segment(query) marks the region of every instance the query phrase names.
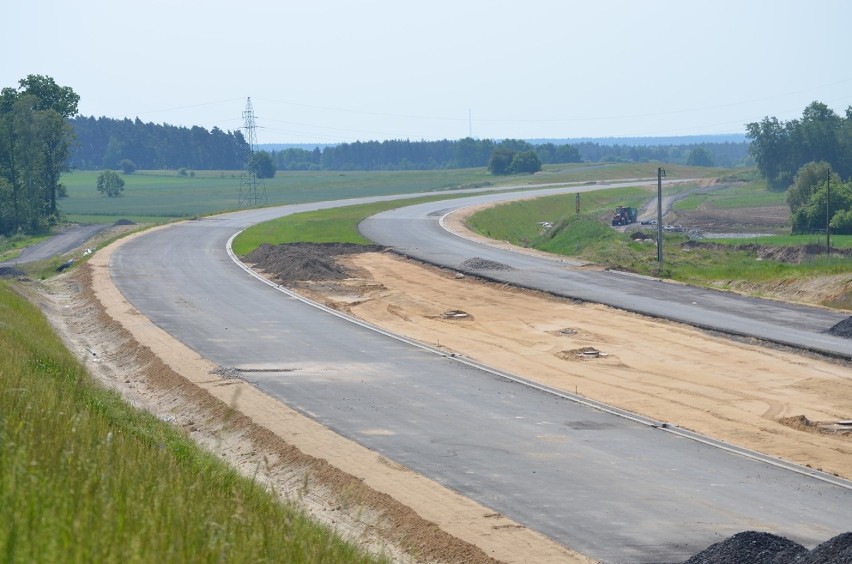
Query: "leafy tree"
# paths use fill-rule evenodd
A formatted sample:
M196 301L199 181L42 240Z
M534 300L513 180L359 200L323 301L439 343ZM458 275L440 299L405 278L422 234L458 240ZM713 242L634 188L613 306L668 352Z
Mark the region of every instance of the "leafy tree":
M698 147L691 150L687 158L687 166L710 167L715 166L712 158L706 149Z
M66 170L73 133L67 122L68 117L76 114L79 98L70 87L59 87L52 78L38 75L31 75L19 81L18 89L8 87L0 90L0 177L3 181L0 193L0 235L18 230L35 231L46 227L58 218L57 199L66 193L59 181L61 173Z
M127 159L123 159L118 163L122 171L125 175L129 175L133 174L136 170L136 164L131 160Z
M814 101L804 111L801 119L782 123L775 118L766 117L761 122L747 124L747 137L752 140L750 151L756 162L761 173L773 189L787 188L802 165L812 161L825 161L844 178L848 178L852 172L852 107L846 111L846 117L842 118L824 104Z
M852 234L852 208L849 209L838 211L831 220L830 225L832 232L839 234Z
M786 200L793 215L807 204L821 182L825 182L831 173L831 183L835 185L840 185L840 179L838 175L832 172L829 164L824 161L807 163L798 170L793 185L789 188L786 196Z
M775 118L765 117L762 121L746 124L747 136L751 141L749 152L754 158L760 171L772 189L783 189L788 186L791 178L788 161L791 157L791 145L786 127Z
M260 151L252 154L250 165L250 168L258 178L273 178L276 172L276 168L269 153L264 151Z
M534 151L525 151L514 154L510 167L510 171L514 173L534 173L540 171L543 165Z
M119 197L122 193L124 189L125 181L115 172L111 170L105 170L100 172L97 179L97 191L109 197Z
M495 175L506 175L511 173L511 167L513 159L516 153L510 149L502 147L498 147L493 150L488 163L488 171Z
M814 191L807 203L796 211L792 217L792 234L803 234L825 229L827 214L830 219L829 224L834 232L840 234L848 234L852 232L839 229L845 229L848 211L852 208L852 182L836 184L832 182L830 188L830 195L827 181L823 180ZM836 225L838 230L834 231Z

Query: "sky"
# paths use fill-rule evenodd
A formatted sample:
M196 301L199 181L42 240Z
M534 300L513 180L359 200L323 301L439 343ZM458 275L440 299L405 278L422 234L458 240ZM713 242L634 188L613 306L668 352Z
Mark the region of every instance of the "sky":
M80 95L79 114L232 131L242 128L249 97L254 113L258 143L329 143L393 139L424 140L474 138L542 139L703 135L745 132L745 124L770 116L791 121L816 99L843 115L852 102L852 32L852 3L847 0L584 0L433 0L417 2L402 0L321 1L263 0L153 0L130 2L123 0L9 0L4 3L0 41L0 87L14 87L29 74L46 75Z

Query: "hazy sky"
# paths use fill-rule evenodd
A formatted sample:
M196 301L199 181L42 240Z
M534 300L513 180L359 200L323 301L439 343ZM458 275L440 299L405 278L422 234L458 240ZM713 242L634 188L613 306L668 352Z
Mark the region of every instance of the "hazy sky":
M80 114L232 130L242 127L247 97L252 97L260 142L323 143L379 139L458 139L471 133L478 138L535 138L669 136L744 132L744 124L770 115L786 120L798 117L807 104L818 99L842 115L852 103L852 3L848 0L635 0L514 0L431 0L414 3L403 0L242 0L146 0L6 0L2 9L0 87L13 86L28 74L45 74L80 94Z

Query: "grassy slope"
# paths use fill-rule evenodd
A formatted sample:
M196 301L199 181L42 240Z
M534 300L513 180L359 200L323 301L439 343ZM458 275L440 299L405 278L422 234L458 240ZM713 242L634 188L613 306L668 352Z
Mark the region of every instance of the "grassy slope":
M156 562L255 561L320 562L370 561L367 557L309 521L293 509L202 450L189 439L151 415L129 407L119 395L97 386L59 341L37 309L0 282L0 434L0 554L6 562L106 561Z
M510 203L482 211L469 218L470 227L483 235L555 253L579 257L611 268L669 278L697 285L727 287L733 280L775 284L785 281L848 273L852 267L849 260L836 258L830 262L821 257L799 265L757 259L756 251L738 250L734 246L749 243L764 245L802 245L818 243L814 236L790 236L718 241L731 244L728 249L685 248L682 244L688 239L680 234L665 234L664 239L664 264L661 270L656 260L656 244L629 240L629 236L610 229L607 223L608 216L616 205L635 205L643 196L637 188L626 192L602 191L583 195L584 201L589 202L582 215L576 216L565 210L574 210L574 196L553 196L535 201ZM783 194L766 191L758 183L700 196L718 207L756 207L766 205L783 205ZM852 236L834 236L831 244L837 248L852 248ZM538 225L538 221L552 221L555 227L546 231ZM844 298L830 305L848 307Z

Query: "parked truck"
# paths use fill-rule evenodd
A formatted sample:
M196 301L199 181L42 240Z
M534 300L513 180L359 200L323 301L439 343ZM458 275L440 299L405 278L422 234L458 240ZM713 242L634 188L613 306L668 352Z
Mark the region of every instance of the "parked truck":
M616 209L611 222L611 226L620 226L635 223L637 218L637 209L633 207L619 206Z

